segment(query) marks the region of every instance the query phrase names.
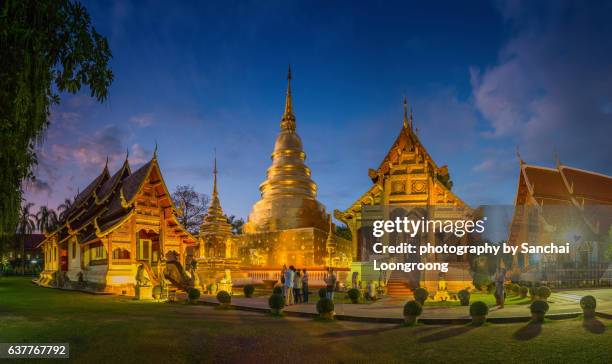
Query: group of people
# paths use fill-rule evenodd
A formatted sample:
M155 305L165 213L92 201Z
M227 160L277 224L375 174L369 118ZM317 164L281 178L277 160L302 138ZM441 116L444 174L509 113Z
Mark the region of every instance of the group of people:
M309 299L309 276L306 269L299 270L292 265L288 267L284 264L280 274L280 278L286 305L290 305L302 303L308 303ZM333 270L330 267L324 279L326 287L326 297L332 300L336 286L337 278Z
M292 265L288 268L284 264L280 276L286 305L291 305L301 303L308 303L308 283L309 277L306 269L299 270Z

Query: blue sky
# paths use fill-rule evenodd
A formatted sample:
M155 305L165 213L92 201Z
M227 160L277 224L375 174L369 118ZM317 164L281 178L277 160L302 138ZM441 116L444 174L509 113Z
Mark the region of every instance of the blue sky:
M346 208L372 184L366 172L379 164L402 126L402 95L412 104L420 138L439 165L448 164L456 193L470 204L512 204L516 193L518 166L514 148L518 145L526 162L553 166L555 149L564 164L611 174L612 92L612 7L609 2L523 2L519 1L421 2L324 2L270 1L176 2L84 1L97 30L108 37L114 58L111 65L115 75L108 101L100 105L89 98L87 90L75 96L65 95L62 105L53 109L52 122L41 150L36 182L27 188L27 199L53 207L82 188L101 171L108 154L112 172L121 165L127 147L134 168L149 159L157 140L162 171L171 191L177 184L191 184L202 193L211 193L213 148L217 148L221 199L225 212L246 218L253 203L259 198L258 186L264 179L283 109L287 64L292 65L294 106L298 128L321 199L329 211Z

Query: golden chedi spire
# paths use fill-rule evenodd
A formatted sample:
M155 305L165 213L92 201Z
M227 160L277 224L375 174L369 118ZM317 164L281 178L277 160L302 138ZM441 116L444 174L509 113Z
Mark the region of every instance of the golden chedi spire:
M199 234L200 242L204 244L204 256L208 258L213 257L225 257L225 242L232 234L232 228L223 212L218 194L217 183L217 162L215 157L214 161L213 180L213 190L210 204L207 213L204 217L201 225Z
M410 127L408 116L408 108L407 99L404 95L403 108L404 106L403 124L404 129L406 129Z
M291 87L291 69L289 69L284 113L281 120L280 130L271 156L272 164L267 171L267 178L260 186L261 199L255 204L244 228L245 233L265 232L297 228L316 227L326 231L326 220L324 207L316 199L317 186L311 178L311 171L305 164L306 155L303 150L301 139L296 131L296 120L293 110Z

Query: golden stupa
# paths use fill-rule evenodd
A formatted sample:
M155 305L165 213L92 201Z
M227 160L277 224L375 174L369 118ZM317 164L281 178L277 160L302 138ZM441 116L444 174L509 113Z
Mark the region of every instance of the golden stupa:
M217 183L217 162L215 156L213 175L213 187L211 203L200 227L199 238L200 242L199 251L199 256L205 258L224 258L232 256L226 251L231 250L230 246L232 234L232 227L228 222L227 216L223 212L218 194Z
M260 185L261 199L255 204L244 228L245 233L255 233L309 227L315 227L326 231L327 219L324 206L316 200L317 185L311 178L311 171L305 164L306 155L303 150L301 139L296 131L296 120L292 106L291 83L291 72L289 68L285 108L280 125L280 132L277 136L273 152L271 156L272 164L267 171L267 179Z
M296 120L293 110L291 88L291 69L289 69L284 113L281 119L280 128L271 157L272 165L268 168L266 180L260 185L261 199L255 203L244 227L244 234L240 240L239 256L242 265L254 267L279 267L284 264L302 267L322 267L331 264L326 243L328 239L328 226L330 215L326 213L325 208L316 198L317 186L311 177L311 171L305 164L306 155L303 149L301 139L296 131ZM337 237L331 262L337 267L350 265L352 251L348 240Z

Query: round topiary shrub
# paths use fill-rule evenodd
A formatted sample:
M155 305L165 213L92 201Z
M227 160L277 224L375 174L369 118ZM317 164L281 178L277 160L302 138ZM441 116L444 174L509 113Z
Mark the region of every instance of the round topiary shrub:
M221 309L222 308L227 308L231 302L231 296L228 292L224 291L219 291L216 296L218 301L219 301Z
M526 298L529 291L528 287L524 286L520 286L519 291L519 296L522 298Z
M472 323L475 325L482 325L486 321L486 317L489 311L488 306L484 302L480 301L476 301L470 305L469 312L472 319Z
M162 295L162 287L159 285L155 285L152 290L152 294L155 299L160 299Z
M583 311L583 315L584 319L593 319L595 316L595 311L597 304L595 297L591 296L592 295L588 295L583 297L580 301L580 305Z
M318 312L321 318L328 319L333 319L334 309L334 304L332 300L324 297L319 300L316 305L317 312Z
M198 289L194 288L190 288L188 292L188 296L189 300L191 303L195 303L200 297L200 292Z
M473 275L473 284L477 289L482 291L486 290L491 283L492 283L491 279L488 274L478 272Z
M458 297L462 306L468 306L469 304L471 294L470 293L467 289L463 289L458 292Z
M424 304L427 299L429 295L428 291L424 288L420 287L414 290L414 299L422 305L424 305Z
M537 300L538 296L537 298L538 291L538 287L532 286L533 287L529 287L529 295L531 300L533 301Z
M361 297L361 291L358 289L354 288L347 290L347 295L353 304L358 304Z
M252 297L255 290L254 286L250 284L248 284L243 287L243 291L246 298L250 298Z
M282 309L285 305L285 301L283 295L279 294L272 294L269 299L269 301L268 301L271 313L275 315L279 315Z
M418 302L413 300L406 303L404 307L403 311L405 322L405 324L409 325L413 325L417 322L417 317L421 315L422 313L422 305Z
M545 301L550 297L551 293L551 291L549 287L545 286L540 286L542 287L538 287L537 292L537 296L541 299Z
M514 295L519 295L520 286L518 284L514 283L511 283L509 287L509 291Z
M549 309L549 304L545 301L539 300L535 300L530 306L530 310L532 314L532 320L536 322L543 322L546 313Z
M278 294L282 296L283 294L283 290L281 286L275 286L273 289L273 294Z
M327 289L325 288L320 288L318 292L318 296L321 298L325 298L327 295Z

